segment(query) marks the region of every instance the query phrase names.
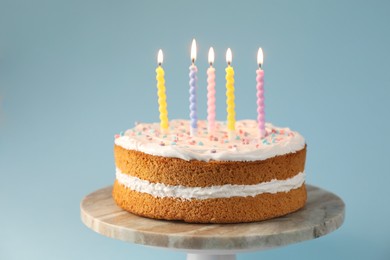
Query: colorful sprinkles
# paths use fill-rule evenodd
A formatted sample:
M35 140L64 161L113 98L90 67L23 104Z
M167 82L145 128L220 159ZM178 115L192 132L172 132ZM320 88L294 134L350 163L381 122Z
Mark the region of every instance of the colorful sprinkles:
M171 145L174 146L179 146L190 149L193 147L202 147L212 153L218 153L218 151L226 150L239 152L241 147L248 147L250 149L261 149L267 146L274 145L287 140L295 136L294 132L287 128L276 128L271 125L266 126L267 135L263 138L258 138L257 124L255 120L236 121L236 135L230 140L226 130L226 124L223 122L217 122L216 127L214 132L208 134L207 121L201 120L198 121L198 135L194 137L190 136L189 127L189 121L179 120L174 120L170 122L170 128L169 133L161 133L158 123L149 124L135 123L135 127L125 132L121 132L115 135L115 139L122 137L134 137L138 139L144 139L145 142L156 142L161 146Z

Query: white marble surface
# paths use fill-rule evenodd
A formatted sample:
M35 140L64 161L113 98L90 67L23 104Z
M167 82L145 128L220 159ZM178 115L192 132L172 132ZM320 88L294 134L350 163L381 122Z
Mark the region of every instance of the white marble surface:
M201 250L210 252L215 251L233 252L258 250L286 245L316 238L328 234L341 226L344 220L345 206L342 200L334 194L317 187L307 185L308 191L308 200L306 206L297 212L278 218L260 222L237 224L189 224L181 222L157 220L140 217L127 212L116 206L111 196L112 187L103 188L88 195L81 201L81 219L85 225L98 233L112 238L143 245L195 252Z

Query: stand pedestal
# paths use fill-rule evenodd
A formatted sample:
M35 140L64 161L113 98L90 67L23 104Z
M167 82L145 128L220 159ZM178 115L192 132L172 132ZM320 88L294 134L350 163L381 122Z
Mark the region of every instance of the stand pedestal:
M334 194L317 187L307 185L308 195L308 200L304 208L294 213L282 217L260 222L236 224L189 224L185 222L157 220L140 217L127 212L116 206L111 195L112 187L103 188L88 195L81 201L81 219L86 226L98 233L112 238L143 245L164 248L177 251L187 251L187 260L235 260L237 253L273 248L316 238L323 236L339 228L343 223L345 211L345 206L342 200Z

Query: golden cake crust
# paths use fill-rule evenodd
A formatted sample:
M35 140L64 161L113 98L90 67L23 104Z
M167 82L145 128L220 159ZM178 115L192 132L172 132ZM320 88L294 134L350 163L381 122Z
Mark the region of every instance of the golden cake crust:
M208 162L195 160L188 161L181 159L156 156L133 150L128 150L115 144L114 148L115 162L117 168L123 173L154 183L162 183L168 185L181 185L189 187L204 187L230 184L245 185L257 184L263 182L268 182L274 179L283 180L291 178L304 170L306 154L306 146L297 152L276 156L265 160L244 162L240 161L212 161Z
M154 197L146 193L142 193L134 191L115 181L113 189L113 197L118 206L130 212L141 216L159 219L174 220L182 220L186 222L197 223L234 223L259 221L285 215L292 212L296 211L304 206L307 198L305 184L298 188L285 192L280 192L273 194L269 193L265 193L252 197L242 197L222 198L198 200L199 199L186 200L166 197L162 198Z

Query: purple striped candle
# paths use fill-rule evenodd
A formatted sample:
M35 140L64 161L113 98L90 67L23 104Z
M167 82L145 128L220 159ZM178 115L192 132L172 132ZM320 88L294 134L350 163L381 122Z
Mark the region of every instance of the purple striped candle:
M190 89L189 90L190 97L189 98L190 104L189 109L190 107L190 132L191 136L195 136L197 131L197 103L196 99L197 81L197 67L195 66L196 54L196 43L195 39L193 39L191 49L191 56L192 64L189 68L190 71L189 74L190 79L189 82Z

